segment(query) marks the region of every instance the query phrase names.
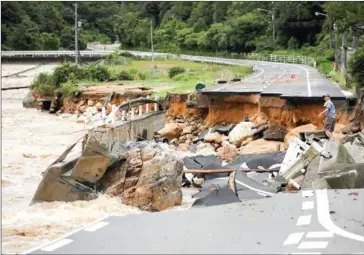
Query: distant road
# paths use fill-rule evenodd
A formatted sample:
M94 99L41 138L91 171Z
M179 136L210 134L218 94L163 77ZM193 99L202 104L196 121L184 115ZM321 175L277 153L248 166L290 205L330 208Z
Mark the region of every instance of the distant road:
M180 55L179 58L189 61L205 62L229 65L246 65L253 66L255 70L254 74L246 78L240 82L229 84L223 84L210 87L203 90L202 93L207 94L248 94L255 93L265 95L276 95L285 98L310 98L319 99L325 94L330 94L333 100L344 100L353 97L352 93L341 88L327 79L314 68L306 65L299 64L281 63L261 61L223 58L185 55ZM12 59L17 58L44 58L75 57L75 51L2 51L2 58ZM113 52L112 50L85 50L80 52L81 58L101 58ZM164 58L176 58L177 56L173 54L159 53L154 53L155 57ZM130 53L144 57L151 57L151 52L129 51Z

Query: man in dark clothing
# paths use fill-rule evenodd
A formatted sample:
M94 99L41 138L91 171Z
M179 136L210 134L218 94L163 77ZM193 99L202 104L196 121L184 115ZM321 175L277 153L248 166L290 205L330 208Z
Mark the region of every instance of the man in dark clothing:
M328 94L324 96L325 103L324 106L326 109L319 114L319 117L326 113L326 118L324 126L324 130L327 136L331 139L333 138L333 134L332 134L334 131L336 119L336 112L335 107L330 98L330 94L329 96Z

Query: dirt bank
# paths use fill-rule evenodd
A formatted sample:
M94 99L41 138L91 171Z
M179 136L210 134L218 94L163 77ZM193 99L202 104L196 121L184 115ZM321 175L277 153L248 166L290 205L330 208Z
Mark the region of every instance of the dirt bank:
M278 97L270 96L261 96L257 94L251 95L208 96L208 103L206 109L186 108L187 95L172 95L169 104L169 110L168 114L172 117L201 115L202 111L205 115L205 125L212 126L222 123L238 123L246 117L255 119L260 118L266 118L270 124L279 124L287 127L289 130L295 127L306 124L311 123L319 128L323 128L324 117L318 117L319 113L323 111L323 100L301 100L297 99L291 100L282 99ZM337 113L337 124L347 125L352 117L352 112L348 112L346 103L343 101L334 101Z

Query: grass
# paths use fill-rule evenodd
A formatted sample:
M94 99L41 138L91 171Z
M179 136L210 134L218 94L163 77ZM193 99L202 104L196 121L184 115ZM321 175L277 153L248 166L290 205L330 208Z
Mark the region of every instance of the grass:
M125 71L134 76L134 81L122 81L123 84L128 85L133 85L144 86L155 90L159 96L165 96L167 92L172 93L191 92L195 90L195 86L198 82L202 82L207 86L214 85L214 81L221 78L228 79L237 77L242 78L248 75L252 72L252 68L244 66L228 66L212 64L191 62L175 59L157 59L154 61L155 67L155 74L153 79L151 69L151 60L131 60L129 59L125 65L107 65L112 77L118 77L121 71ZM177 66L185 69L186 71L171 78L168 75L169 69ZM106 83L100 83L100 85L106 85Z

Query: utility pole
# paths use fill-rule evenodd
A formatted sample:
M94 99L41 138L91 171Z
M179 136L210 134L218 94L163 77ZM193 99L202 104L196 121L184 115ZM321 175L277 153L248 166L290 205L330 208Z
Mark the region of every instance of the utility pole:
M150 31L151 43L152 59L152 78L154 78L154 53L153 38L153 23L151 18L151 22L150 20L151 24Z
M275 38L275 18L274 14L275 12L274 3L272 0L272 22L273 38L273 44L274 46Z
M332 46L332 21L331 17L326 14L318 12L315 12L316 17L317 16L321 16L319 15L327 17L329 22L329 47L331 50Z
M75 28L74 26L75 34L75 64L78 65L78 21L77 12L78 4L76 3L74 4L75 10Z
M258 8L259 12L260 11L266 12L271 14L272 22L272 32L273 30L272 34L273 46L275 42L275 22L274 7L274 3L272 0L272 11L264 9Z
M334 25L335 37L335 59L336 67L337 69L337 65L339 61L337 60L339 60L338 57L338 28L336 23L334 23L333 27Z

